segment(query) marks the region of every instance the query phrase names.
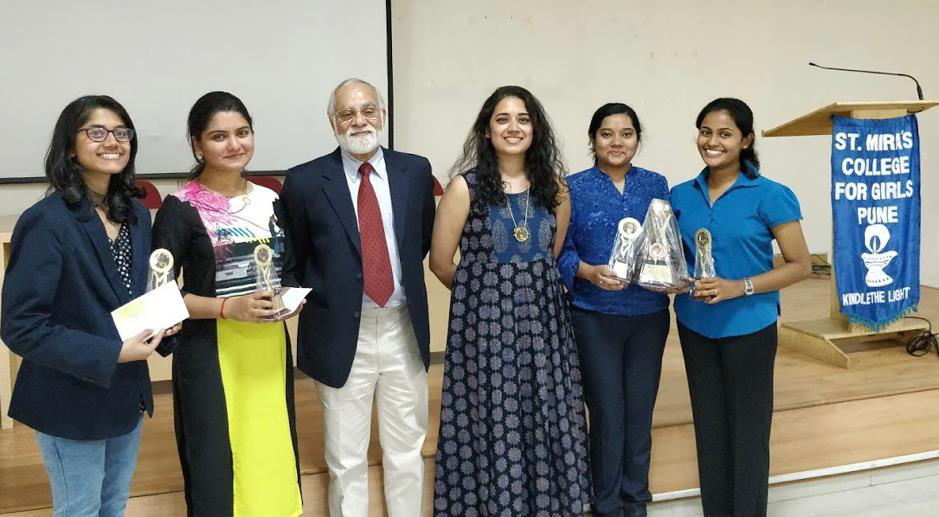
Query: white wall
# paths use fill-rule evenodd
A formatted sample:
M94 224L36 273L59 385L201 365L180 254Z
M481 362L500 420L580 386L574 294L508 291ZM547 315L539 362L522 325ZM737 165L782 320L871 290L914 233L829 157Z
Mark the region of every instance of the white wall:
M694 118L705 103L718 96L736 96L748 101L755 113L758 132L837 100L915 100L914 84L906 79L823 71L806 66L807 61L838 66L909 72L919 78L928 98L939 98L939 68L934 65L939 46L934 27L939 18L939 2L924 0L869 1L825 0L696 2L689 0L585 0L573 2L534 0L475 0L392 0L396 122L395 147L427 155L443 181L484 98L497 86L514 83L528 87L543 103L554 121L572 172L589 166L586 131L592 111L607 101L623 101L637 109L645 136L636 164L664 173L672 184L694 177L703 166L694 146ZM830 174L830 141L827 137L758 138L757 145L765 175L788 184L799 195L805 219L802 225L811 251L827 252L831 247ZM930 232L939 218L939 107L920 115L923 185L922 282L939 287L939 237Z
M3 115L0 177L42 176L43 157L55 122L64 105L82 94L103 93L113 96L127 108L139 134L138 173L182 172L193 164L186 137L186 117L195 99L211 90L227 90L240 97L254 117L257 147L251 166L254 170L282 170L334 149L335 142L325 114L329 93L340 80L358 75L385 90L387 77L385 0L269 0L262 2L240 2L229 0L164 0L145 2L129 0L2 0L0 6L0 111Z
M442 182L483 99L498 85L516 83L530 88L545 104L562 142L571 171L587 167L586 127L593 110L605 101L625 101L637 110L644 127L644 142L636 163L663 172L673 184L692 177L702 166L694 147L693 118L706 102L717 96L738 96L748 101L756 113L758 130L769 128L835 100L893 100L914 98L913 84L906 79L822 71L806 66L806 62L909 72L919 77L928 98L939 98L939 69L934 64L939 47L933 26L939 18L939 3L932 0L896 0L890 3L866 0L733 1L714 4L679 0L658 3L651 0L516 1L392 0L396 147L429 156ZM829 143L826 137L757 138L765 175L791 185L800 198L805 218L804 229L811 251L830 250ZM0 108L5 115L4 142L17 142L14 127L23 120L43 118L47 133L64 103L79 92L61 94L59 101L21 107L9 93L11 62L21 68L14 80L47 89L52 50L33 56L37 63L31 71L22 65L31 43L66 23L59 17L43 25L33 14L33 24L20 26L19 33L33 38L0 46L4 78L0 83ZM922 281L939 287L939 237L933 231L939 212L939 107L920 115L923 183ZM294 124L327 125L322 113L328 91L311 91L287 97L291 113L260 121L256 163L274 147L266 142ZM270 13L253 23L235 26L234 37L248 32L248 44L222 43L213 53L233 55L249 74L266 56L252 52L256 39L288 19L280 1L266 4ZM337 78L360 74L361 56L342 53L345 42L358 36L355 32L328 43L332 57L327 66L312 62L306 72ZM346 27L353 26L368 2L362 1L325 8L319 1L307 19L293 22L286 34L311 21ZM137 7L154 17L154 28L173 56L186 47L186 33L171 30L178 13L164 9ZM1 186L0 214L17 214L40 197L43 186ZM285 167L335 144L324 137L292 157L266 157ZM182 95L178 130L165 136L176 152L185 153L183 120L191 95ZM11 27L9 14L37 4L24 0L5 0L0 8L0 26ZM164 103L128 106L139 127L145 127L151 114L165 108ZM248 109L285 97L274 88L254 94ZM141 146L140 172L160 172L147 165L155 150ZM41 175L41 152L27 170L12 175ZM88 53L88 67L103 66L105 54ZM196 27L213 17L211 9L202 8L198 22L185 22ZM271 81L295 80L295 70L284 70ZM161 182L158 187L168 193L175 182ZM98 26L87 34L112 34ZM132 4L105 0L110 8ZM383 87L385 77L368 77ZM165 99L177 99L178 92L166 92ZM68 76L58 77L67 88ZM37 145L44 147L48 134Z

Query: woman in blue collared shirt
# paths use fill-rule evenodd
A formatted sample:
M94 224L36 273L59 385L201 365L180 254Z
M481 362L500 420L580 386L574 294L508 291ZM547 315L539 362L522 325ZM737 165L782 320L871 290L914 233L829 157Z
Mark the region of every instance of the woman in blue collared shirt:
M777 338L776 320L779 314L779 290L806 278L810 271L810 259L800 225L801 214L798 201L790 189L761 175L754 148L753 113L742 100L720 97L704 107L697 118L697 148L707 167L695 178L672 188L671 199L690 266L695 256L695 233L702 228L709 230L717 277L696 281L693 292L675 297L675 310L692 403L704 515L760 516L766 514L769 461L769 440L773 407L773 375ZM785 263L774 267L772 240L778 243Z
M594 490L593 515L619 515L621 507L627 515L645 515L645 507L651 496L648 487L652 415L659 382L664 344L669 331L668 296L623 283L607 266L619 222L624 216L643 221L652 198L668 199L667 180L660 174L631 165L641 138L641 125L635 112L626 104L610 103L599 108L593 115L588 131L595 162L595 166L567 178L571 201L570 225L559 260L561 276L571 293L572 321L580 355L586 401L590 418L590 450Z

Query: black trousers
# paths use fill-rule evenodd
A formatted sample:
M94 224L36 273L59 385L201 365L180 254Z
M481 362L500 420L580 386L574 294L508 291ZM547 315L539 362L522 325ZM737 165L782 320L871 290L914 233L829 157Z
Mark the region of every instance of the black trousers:
M658 389L664 348L670 325L668 309L648 315L630 316L613 315L572 308L572 323L579 351L585 399L589 410L589 430L591 467L594 490L594 515L617 515L622 507L628 515L645 515L645 504L651 500L648 484L651 450L651 436L652 416Z
M693 413L699 475L704 515L708 517L740 516L757 517L766 515L769 465L769 444L773 407L773 385L774 363L777 346L777 330L776 323L751 334L715 339L705 337L687 328L679 322L678 327L688 381Z

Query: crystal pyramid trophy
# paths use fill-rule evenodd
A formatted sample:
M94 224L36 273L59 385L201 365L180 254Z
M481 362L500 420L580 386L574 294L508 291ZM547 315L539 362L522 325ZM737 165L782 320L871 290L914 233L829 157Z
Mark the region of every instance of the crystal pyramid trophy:
M638 268L638 255L642 239L642 226L637 219L628 217L620 220L617 226L617 230L608 264L608 266L619 279L627 283L632 282L635 278Z
M642 231L643 239L639 254L640 269L637 283L646 289L658 292L670 292L687 289L694 282L689 275L676 219L669 203L660 199L653 199L649 205Z
M694 278L699 279L712 278L717 276L712 251L712 237L710 231L704 228L700 228L695 234L695 259Z
M174 279L174 260L171 252L163 248L159 248L152 252L149 259L149 271L147 283L147 292L151 291L173 281Z
M255 249L253 255L256 267L256 273L257 289L261 291L268 291L273 293L272 299L273 305L272 309L275 317L286 310L282 299L279 293L280 287L279 278L275 278L274 271L274 253L271 247L265 244L259 244Z

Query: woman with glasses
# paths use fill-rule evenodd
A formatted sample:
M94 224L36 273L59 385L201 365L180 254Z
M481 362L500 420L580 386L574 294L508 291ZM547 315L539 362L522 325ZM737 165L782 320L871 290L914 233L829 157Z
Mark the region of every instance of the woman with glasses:
M430 269L452 291L436 463L434 504L436 515L472 515L581 516L589 493L586 433L578 360L567 307L555 263L569 210L562 164L551 126L539 101L528 90L514 85L498 88L483 104L466 140L462 157L452 169L455 174L437 210L430 255ZM460 264L452 262L459 245Z
M2 338L6 345L23 359L11 399L9 414L34 430L50 481L55 515L123 516L138 452L143 413L153 414L153 402L146 359L173 329L155 332L145 331L123 342L114 327L110 312L145 292L150 250L150 214L136 198L143 196L134 184L134 160L138 146L134 126L124 107L108 96L83 96L67 105L57 120L44 166L51 187L47 196L23 213L13 231L11 254L3 285Z
M173 254L176 277L183 276L182 293L191 318L183 324L173 362L174 411L178 450L185 480L185 494L190 516L230 517L234 515L298 516L302 513L295 425L292 357L283 320L291 315L275 312L273 293L264 286L279 287L284 236L273 213L277 193L248 181L243 174L254 153L253 121L242 101L228 92L209 92L196 101L189 114L188 125L191 149L196 162L187 184L167 198L155 218L153 234L154 247L167 249Z
M571 294L573 328L580 355L586 401L589 409L592 478L594 487L593 516L644 516L651 497L648 487L648 475L650 466L652 417L659 383L664 348L670 325L667 295L645 290L616 275L608 265L620 221L628 217L642 225L651 199L668 199L668 183L662 175L631 164L640 146L643 128L633 108L621 103L608 103L597 109L589 123L588 136L595 163L593 167L568 177L571 202L571 219L559 263L559 271Z

